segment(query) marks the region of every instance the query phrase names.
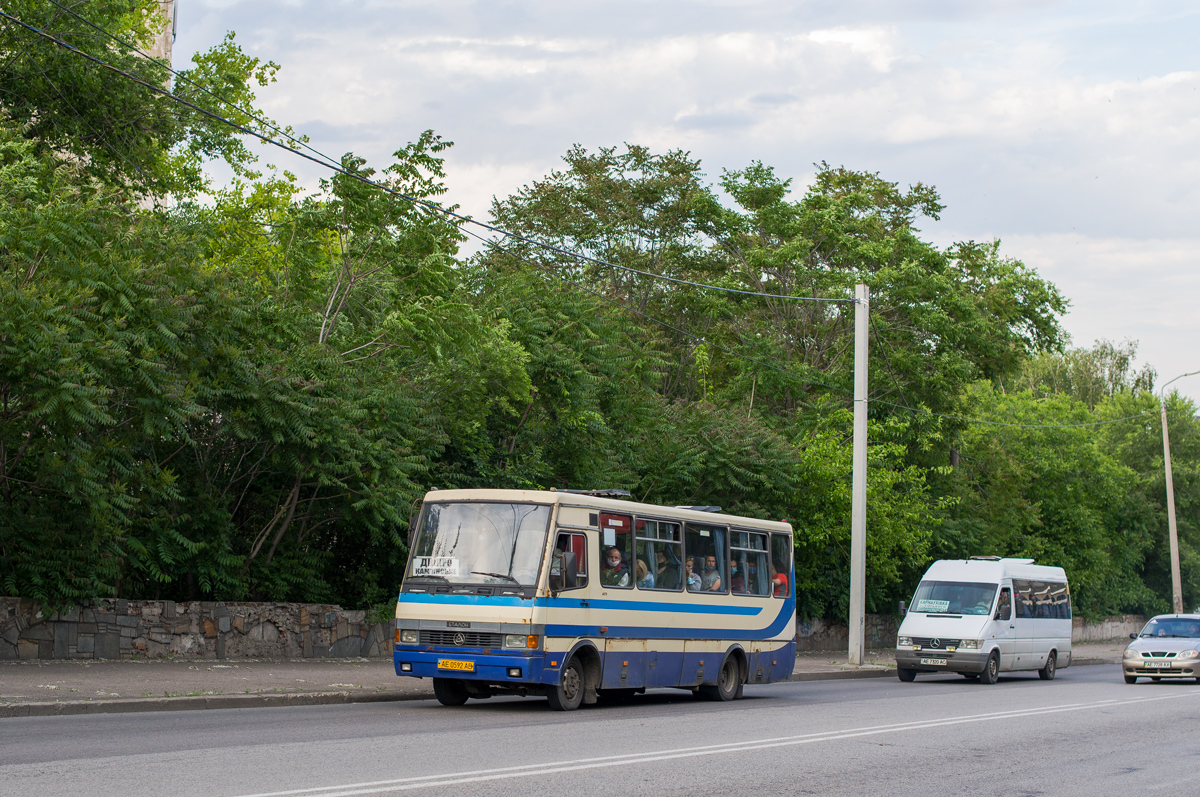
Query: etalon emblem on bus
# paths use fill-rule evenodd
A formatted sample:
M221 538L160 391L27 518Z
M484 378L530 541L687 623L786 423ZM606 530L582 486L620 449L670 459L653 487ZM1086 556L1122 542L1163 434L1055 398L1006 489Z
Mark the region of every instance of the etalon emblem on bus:
M465 636L461 633L455 633L453 640L455 645L459 646L463 646L465 643Z

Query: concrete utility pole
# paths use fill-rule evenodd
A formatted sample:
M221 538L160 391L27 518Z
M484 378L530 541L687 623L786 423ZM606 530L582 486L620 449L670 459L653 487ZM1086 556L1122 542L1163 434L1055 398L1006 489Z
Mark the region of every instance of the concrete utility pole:
M857 284L856 289L855 320L855 359L852 476L852 496L850 580L849 639L848 660L850 664L862 665L864 656L865 616L865 570L866 524L868 339L869 323L869 288L864 284Z
M1164 384L1160 392L1160 400L1164 454L1169 533L1169 541L1172 581L1173 611L1178 614L1183 612L1179 553L1172 472L1165 396L1166 386L1179 379L1200 373L1200 371L1194 371L1178 376Z

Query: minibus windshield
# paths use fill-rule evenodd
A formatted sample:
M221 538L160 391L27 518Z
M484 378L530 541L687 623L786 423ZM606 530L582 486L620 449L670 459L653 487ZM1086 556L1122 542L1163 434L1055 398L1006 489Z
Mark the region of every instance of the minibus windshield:
M438 583L516 585L527 587L536 586L548 531L551 507L547 505L487 502L426 503L415 542L407 580Z
M998 585L993 583L938 581L922 581L917 589L912 602L911 610L920 613L952 614L963 615L989 615Z

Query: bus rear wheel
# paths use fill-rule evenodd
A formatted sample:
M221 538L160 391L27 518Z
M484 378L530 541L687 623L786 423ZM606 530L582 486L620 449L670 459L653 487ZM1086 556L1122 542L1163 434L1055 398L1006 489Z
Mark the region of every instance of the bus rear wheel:
M575 656L563 666L558 683L549 690L547 695L551 708L558 711L569 711L577 709L582 703L585 690L585 682L583 666L579 658Z
M439 703L445 706L461 706L467 702L468 694L465 684L459 679L433 678L434 694Z
M735 699L739 691L740 683L740 668L734 656L730 655L724 660L715 685L701 687L701 692L709 699L723 702Z

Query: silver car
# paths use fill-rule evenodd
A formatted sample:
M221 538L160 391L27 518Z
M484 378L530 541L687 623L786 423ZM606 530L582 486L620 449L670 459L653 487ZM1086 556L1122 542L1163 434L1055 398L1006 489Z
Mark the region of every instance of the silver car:
M1138 677L1149 677L1153 682L1165 678L1195 678L1200 682L1200 614L1172 614L1157 616L1151 619L1139 634L1130 634L1132 640L1124 652L1122 664L1125 682L1130 684L1136 683Z

